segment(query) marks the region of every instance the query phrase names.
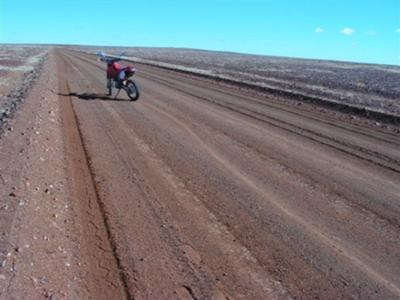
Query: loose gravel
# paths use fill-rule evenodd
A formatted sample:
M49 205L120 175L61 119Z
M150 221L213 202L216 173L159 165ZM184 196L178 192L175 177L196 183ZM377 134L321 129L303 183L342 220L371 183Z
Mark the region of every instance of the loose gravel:
M4 95L0 94L0 127L4 127L5 124L15 111L19 104L23 102L29 91L39 76L44 62L47 58L47 50L42 50L39 54L25 58L24 57L23 63L27 63L25 65L9 66L11 64L11 60L7 60L7 65L5 65L4 61L0 60L0 70L6 71L2 82L4 86L13 86L9 92ZM14 58L14 63L18 64L18 58L20 61L22 57L18 57L19 48L14 49L6 49L10 52L15 51L16 60ZM15 76L14 72L23 72L22 76ZM12 80L16 80L17 82L8 83Z

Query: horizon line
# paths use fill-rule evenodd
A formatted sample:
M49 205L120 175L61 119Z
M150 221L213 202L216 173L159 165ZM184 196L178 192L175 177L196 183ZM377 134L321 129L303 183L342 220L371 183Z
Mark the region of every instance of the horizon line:
M186 47L164 46L131 46L117 45L119 46L111 45L89 44L71 44L49 43L8 43L0 42L0 45L40 46L70 47L70 46L93 47L119 48L142 48L175 49L192 50L199 51L203 51L216 52L236 54L247 55L259 56L279 58L285 59L306 60L311 60L324 62L345 63L367 65L375 65L395 67L400 67L400 62L396 64L379 63L373 62L353 61L349 61L337 59L320 58L293 56L286 56L273 54L269 54L251 53L241 52L226 50L222 50L195 48Z

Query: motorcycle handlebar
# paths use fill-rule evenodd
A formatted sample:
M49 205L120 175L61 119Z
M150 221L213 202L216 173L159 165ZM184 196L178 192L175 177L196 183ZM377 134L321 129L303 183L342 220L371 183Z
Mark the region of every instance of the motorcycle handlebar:
M106 62L107 63L111 63L123 60L119 58L107 58L103 57L99 59L101 60L100 61Z

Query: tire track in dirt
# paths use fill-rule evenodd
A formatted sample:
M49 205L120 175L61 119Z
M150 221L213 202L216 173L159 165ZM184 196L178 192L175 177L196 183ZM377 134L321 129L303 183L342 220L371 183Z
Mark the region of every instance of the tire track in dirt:
M118 155L122 158L120 159L126 162L124 163L127 165L131 165L129 164L131 163L124 158L128 157L126 153L121 149L123 149L127 146L125 144L125 147L118 147L122 153ZM275 288L275 287L272 289L267 287L263 289L266 291L264 292L272 295L274 294L272 293L282 293L279 288ZM260 282L258 283L264 282L262 281L268 282L267 276L266 278L258 277L260 278L255 277L252 275L252 277L254 277L254 284ZM119 143L115 138L114 136L118 133L117 132L113 132L112 134L111 132L108 134L113 141L113 143L116 147ZM191 292L189 293L192 295L197 294L196 290L198 289L196 288L190 288ZM220 292L216 291L215 294L220 296L218 297L222 297L222 295ZM186 288L191 286L187 285L184 285L184 290L189 290ZM122 126L116 128L123 131L124 127ZM225 236L224 240L229 244L229 238L228 240ZM245 265L242 265L242 269L244 270L249 267L245 267ZM100 114L98 115L100 120L102 112L99 111ZM194 252L185 248L187 250L184 252ZM103 106L108 107L107 103L106 102ZM252 274L251 272L249 273L249 271L245 271L249 274ZM97 111L94 111L95 114L97 114ZM128 139L130 136L131 135L127 135ZM251 286L251 281L247 284L250 284ZM268 283L267 286L272 284ZM248 255L246 254L242 255L244 256ZM107 131L108 131L106 128L104 129ZM282 296L278 297L281 298L282 298ZM111 109L111 113L113 112ZM234 263L233 261L230 263ZM193 255L189 255L192 256L193 258ZM204 267L205 266L201 267L204 268ZM264 286L266 285L264 284L263 284ZM217 229L212 229L215 230ZM245 278L244 276L243 279ZM277 284L276 282L275 285Z
M144 104L151 107L155 111L165 116L186 130L187 133L204 149L232 174L244 182L261 196L269 200L277 209L302 226L308 231L317 236L320 241L332 248L340 255L345 256L348 260L359 268L367 273L375 280L381 283L400 297L400 288L393 284L392 281L386 278L363 261L361 253L354 253L354 249L350 250L351 248L329 238L329 234L320 231L318 227L307 221L302 218L288 208L279 203L279 197L257 185L254 181L246 176L230 162L225 160L221 155L212 149L206 144L187 126L183 122L152 105L148 103Z
M299 224L299 228L302 228L322 244L331 249L335 253L334 256L345 257L348 262L368 277L374 282L390 291L392 295L400 296L400 292L398 286L394 283L397 279L388 277L370 265L367 258L347 244L338 237L332 239L330 235L320 228L312 221L306 220L294 210L278 199L281 197L272 190L267 189L250 175L246 174L240 167L231 161L227 156L203 139L192 126L186 124L183 120L162 107L151 101L140 103L136 110L132 105L125 104L120 105L103 102L93 103L92 107L96 110L96 118L100 119L102 126L109 126L111 129L110 135L116 135L116 142L121 143L120 148L127 147L132 150L138 148L151 156L154 151L146 149L146 142L137 139L135 131L131 132L129 128L135 125L135 121L129 117L149 118L147 122L151 122L154 114L158 115L163 121L159 124L164 124L171 127L171 132L176 131L184 139L193 141L204 155L214 160L215 171L225 170L239 181L245 184L253 194L257 194L259 198L266 198L271 205L285 217L289 224L294 223ZM91 76L94 71L93 68L100 68L94 64L89 64L93 66L91 67L84 63L78 67L85 72L85 76L92 78L91 82L94 90L102 88L100 73L97 71ZM193 297L198 297L199 290L192 288L189 284L182 287ZM251 122L255 117L252 111L248 118L249 125L263 127L263 123ZM138 171L143 172L145 181L154 182L149 176L152 176L152 171ZM121 155L120 159L125 161L130 158L128 157L125 149ZM196 262L196 254L188 248L187 253L193 252L191 256ZM372 159L377 159L378 153L370 152ZM143 101L149 100L154 93L149 93L149 97L145 95ZM132 142L122 142L127 138L131 141L130 135L135 136ZM229 116L229 104L228 107L222 107ZM365 136L372 138L373 133L366 132ZM112 120L102 114L107 113L113 117ZM331 151L324 154L328 157L335 152ZM152 161L153 165L163 167L159 163ZM304 135L298 134L298 139L306 137ZM357 150L352 149L349 153L342 154L347 155L352 153ZM144 157L135 162L141 164ZM296 125L289 124L296 131ZM145 131L139 128L136 130L142 130L141 134L144 135ZM170 86L174 89L181 93L176 87ZM285 130L285 128L278 125L278 128ZM320 137L315 142L320 144ZM158 82L149 77L148 80ZM365 157L366 153L362 153L361 156ZM233 113L240 113L243 115L239 110ZM130 160L127 164L133 164ZM284 136L289 139L290 135ZM159 91L167 92L165 89ZM389 165L394 162L390 160ZM119 130L125 133L118 133ZM199 96L195 94L191 97ZM386 135L382 135L385 140ZM319 133L315 132L317 137ZM337 142L333 139L334 144ZM89 113L89 109L85 112ZM382 136L379 132L378 136Z
M372 151L364 147L349 143L344 142L336 138L328 136L306 128L301 128L301 130L295 125L278 118L272 117L259 112L230 104L225 103L205 97L182 88L177 87L177 84L168 81L164 79L157 78L156 76L145 76L141 75L145 78L175 89L190 96L196 97L200 100L208 102L221 107L246 116L251 119L255 119L297 135L303 137L307 138L314 142L319 143L345 153L378 165L400 174L400 160L394 158L376 151ZM390 142L395 144L396 140Z
M303 153L310 152L310 159L319 157L321 161L330 161L333 165L340 165L341 159L333 158L331 154L326 151L322 152L318 149L318 151L311 148L309 144L305 144L293 143L293 139L288 139L278 133L274 135L271 130L266 130L266 128L262 126L265 123L258 123L254 122L254 119L246 118L239 118L240 114L237 115L219 111L214 109L213 114L219 115L221 119L231 120L233 125L236 125L245 128L251 128L258 132L263 133L267 136L271 136L272 139L285 141L289 148L294 147ZM358 205L360 209L371 211L371 212L384 219L394 226L398 227L399 223L395 209L393 212L393 216L389 217L386 209L386 215L381 212L382 208L378 207L372 209L372 207L364 205L358 201L355 201L354 204ZM343 167L345 171L346 169L348 174L353 173L359 178L363 178L366 173L368 173L368 169L360 169L354 168L352 164ZM391 186L391 190L397 187L396 181L390 178L394 175L390 174L385 178L376 182L376 185L385 184ZM254 145L245 144L245 146L254 150L261 155L269 155L259 147L254 148ZM161 93L154 91L147 91L154 97L164 97L166 100L171 101L170 95L163 96ZM297 173L307 177L301 170L297 170ZM226 134L230 136L234 136L233 132L226 132ZM340 190L336 190L335 193L342 194L344 193ZM318 182L319 179L312 177L311 180ZM293 164L291 165L286 164L286 167L293 168ZM163 109L169 109L166 105ZM237 137L233 139L238 139Z
M121 289L125 299L134 299L127 286L125 275L121 268L120 258L116 252L116 246L110 229L108 223L108 217L105 212L103 204L100 200L89 164L89 159L87 151L85 148L77 117L74 110L71 99L68 95L70 94L70 88L66 77L61 77L59 83L59 92L61 99L61 108L63 115L64 133L66 141L66 150L70 160L69 165L72 178L72 185L74 198L80 200L74 204L80 207L82 227L83 231L88 228L85 234L88 239L84 245L90 270L88 281L89 288L92 294L105 299L109 297L113 297L122 298ZM73 68L73 65L65 59L61 59L61 55L58 54L59 60L58 62L59 74L67 74L67 67ZM100 249L102 254L93 255ZM116 273L118 274L119 280L115 278ZM82 213L88 217L88 219L82 215ZM105 265L101 266L102 261ZM90 282L92 279L95 283Z
M329 237L322 233L313 225L304 222L304 220L295 215L286 208L278 204L280 210L284 211L289 216L295 219L299 223L306 226L305 227L310 231L317 235L321 239L329 246L333 248L339 255L344 255L358 267L363 271L367 271L373 279L378 281L390 288L394 291L398 292L398 288L388 280L387 280L367 264L363 262L363 260L358 258L363 256L359 252L356 256L349 251L344 249L344 246L335 244ZM261 189L255 185L253 181L242 175L240 171L231 165L231 163L226 161L212 149L209 148L194 132L178 119L168 114L164 111L147 102L142 105L150 107L154 111L165 116L167 118L178 124L186 130L189 135L193 136L195 140L213 156L218 161L233 174L234 174L254 189L256 189L261 196L265 196L268 192L264 189ZM109 113L113 114L112 109ZM351 247L346 246L348 250ZM275 204L280 202L275 201Z
M397 293L400 291L397 287L383 276L378 273L361 259L358 258L363 256L361 253L353 254L347 250L350 247L342 245L338 245L325 234L321 232L317 227L307 222L303 219L289 210L278 203L280 202L276 200L272 201L277 208L282 211L288 216L306 228L320 239L326 244L335 250L337 254L345 256L362 270L366 271L374 279L380 282ZM185 129L187 133L193 137L207 152L233 174L241 180L247 183L250 187L258 192L261 196L265 197L265 195L270 194L270 192L257 186L253 181L245 176L229 162L225 161L225 159L217 153L206 144L187 126L181 121L155 106L148 103L143 104L150 107L154 111L165 116L169 119L176 123L181 127ZM116 112L107 104L107 110L114 116L117 121L120 117L116 117ZM126 129L126 125L121 125L121 129ZM277 197L269 195L269 199L273 198L277 199Z
M219 243L218 247L222 249L226 247L225 255L231 256L233 251L237 256L247 258L243 263L235 262L233 256L230 264L237 264L239 269L244 273L243 278L250 277L250 282L260 285L267 295L281 294L281 298L285 293L281 289L278 282L273 283L268 278L260 276L261 271L257 270L256 259L251 254L249 250L242 246L239 247L231 241L236 239L231 235L225 226L224 227L208 209L204 211L204 207L198 204L201 201L188 191L183 189L180 181L166 165L156 156L145 142L139 139L135 133L114 108L108 103L104 103L103 105L113 118L119 129L125 133L126 138L132 140L135 145L141 150L146 158L153 166L153 170L156 170L164 176L170 185L174 187L176 193L181 195L175 200L180 201L181 205L187 205L186 211L187 215L196 210L197 217L202 219L199 223L208 228L204 232L211 232L217 236L212 238L216 241L224 241L223 245ZM201 259L198 255L195 250L190 247L185 251L190 253L191 260L198 264ZM195 197L190 204L186 204L187 199L179 200L182 197L186 199Z
M240 99L241 101L254 103L268 109L283 111L295 117L304 118L345 130L361 135L379 140L384 142L393 143L400 145L400 141L392 139L397 136L396 134L382 131L378 134L376 132L372 133L365 130L365 125L358 125L349 123L344 126L337 122L337 116L334 117L327 115L323 117L311 110L301 111L298 106L294 109L291 107L285 106L281 103L277 103L277 100L282 102L282 99L273 98L269 95L263 95L255 94L251 96L247 95L233 86L218 86L218 88L214 87L208 82L204 82L200 79L194 81L194 79L189 77L186 83L182 81L177 84L176 79L173 75L173 72L163 72L163 76L160 76L155 68L150 72L151 68L148 69L140 70L140 76L145 78L146 76L152 80L157 79L172 84L172 87L176 89L179 85L183 86L186 84L186 88L191 85L195 85L200 88L217 93L223 92L225 94ZM99 67L92 61L84 59L87 62Z
M176 77L172 76L177 72L161 70L155 67L144 65L145 69L140 69L140 76L144 78L150 78L150 80L166 85L186 93L195 86L202 89L218 94L222 91L225 95L229 95L242 101L255 103L259 106L274 110L275 112L280 111L286 112L294 117L302 118L305 120L311 120L334 127L334 128L341 129L347 132L351 132L385 142L391 144L400 145L400 140L396 138L398 134L383 131L371 133L371 131L366 131L365 124L359 125L348 123L344 126L337 122L337 116L334 117L327 115L322 118L319 114L309 110L303 111L299 110L299 107L291 108L293 107L283 105L277 102L277 99L265 95L261 96L258 94L245 95L247 91L243 92L235 86L231 86L219 85L218 88L210 84L210 80L206 80L203 78L198 78L191 76L186 77L187 81L176 81ZM92 56L73 53L68 54L103 71L103 66L96 63L92 60ZM199 93L191 93L190 95L198 98L204 100L203 97L199 98ZM295 127L294 123L287 123ZM313 133L317 134L319 133L313 130ZM330 136L324 135L325 139ZM271 119L271 114L267 116ZM240 93L234 93L235 90ZM280 98L278 101L283 101ZM265 100L267 96L268 101ZM278 119L279 122L283 121ZM337 142L341 141L336 139ZM182 76L179 72L178 74ZM211 101L211 99L206 100Z

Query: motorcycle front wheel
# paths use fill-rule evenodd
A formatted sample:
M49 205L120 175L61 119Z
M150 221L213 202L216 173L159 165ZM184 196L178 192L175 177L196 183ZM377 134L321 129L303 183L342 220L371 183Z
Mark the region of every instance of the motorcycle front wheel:
M128 96L132 101L137 101L140 95L138 87L136 83L132 80L127 80L126 85L126 89L125 89Z

